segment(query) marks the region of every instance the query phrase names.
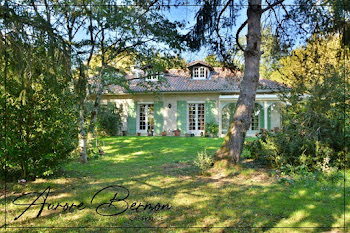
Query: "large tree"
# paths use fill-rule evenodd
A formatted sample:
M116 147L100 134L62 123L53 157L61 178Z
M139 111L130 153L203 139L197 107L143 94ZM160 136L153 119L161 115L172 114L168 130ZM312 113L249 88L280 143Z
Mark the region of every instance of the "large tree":
M263 13L284 2L284 0L279 0L274 2L263 8L261 0L248 0L246 13L247 19L238 29L236 35L236 46L231 45L230 52L226 51L225 42L220 33L220 27L225 27L235 24L237 19L237 10L241 9L245 6L241 4L235 5L233 0L225 1L206 1L197 14L197 22L193 30L188 34L191 41L190 45L195 48L208 42L214 44L216 49L227 64L231 60L229 56L235 48L241 49L244 53L244 76L241 82L240 89L240 93L230 127L221 148L216 153L216 158L220 160L224 159L230 162L238 163L240 159L246 132L249 128L251 121L251 117L254 106L255 98L259 80L259 71L261 52L261 18ZM244 49L239 42L239 34L246 25L248 26L246 44ZM215 34L218 39L207 39L206 34L208 30ZM225 13L226 9L231 9L230 15L225 17ZM219 24L224 17L225 24ZM232 69L237 68L233 65L228 64Z
M57 36L62 40L69 58L70 75L74 81L74 88L79 116L79 135L80 157L81 162L87 162L87 148L89 141L88 133L94 130L102 94L106 86L113 83L127 88L130 80L125 78L125 71L123 67L117 67L116 58L121 58L125 55L133 54L134 60L142 60L155 54L181 50L181 38L177 29L182 25L168 21L163 13L161 2L156 1L146 1L141 4L137 1L129 0L118 2L111 0L100 0L80 1L68 0L56 1L52 0L34 1L21 0L19 6L16 4L10 5L10 8L26 8L36 20L46 27L47 31ZM87 102L94 98L93 110L87 114ZM20 13L17 17L22 17ZM94 59L94 65L91 64Z
M217 53L226 63L229 68L235 69L236 65L231 63L232 57L238 49L244 52L244 76L240 85L240 92L231 123L224 141L221 147L216 153L216 159L237 163L239 162L246 133L249 128L251 121L251 115L253 110L259 79L260 58L262 53L261 48L262 37L261 32L262 17L264 13L273 18L271 25L279 38L287 47L292 47L291 35L296 37L297 33L306 38L315 32L326 31L336 31L342 33L347 32L348 24L345 19L349 16L344 12L349 12L349 7L345 2L340 0L334 1L326 1L310 0L295 1L294 5L288 8L284 5L284 0L265 1L257 0L237 1L231 0L206 0L196 15L197 20L193 30L188 34L189 44L192 48L197 49L204 44L210 44ZM247 18L234 33L232 29L236 24L238 20L238 12L245 8ZM244 48L239 41L239 35L247 25L246 44ZM343 37L343 42L346 43L346 37ZM223 31L225 31L227 36L223 36ZM281 9L282 14L275 8Z
M62 39L53 33L45 22L34 17L34 13L16 5L0 5L0 112L1 122L0 127L1 131L0 140L0 161L2 170L8 170L11 175L27 179L50 174L65 161L76 146L77 122L74 95L71 89L72 81L67 64L69 58L66 53Z

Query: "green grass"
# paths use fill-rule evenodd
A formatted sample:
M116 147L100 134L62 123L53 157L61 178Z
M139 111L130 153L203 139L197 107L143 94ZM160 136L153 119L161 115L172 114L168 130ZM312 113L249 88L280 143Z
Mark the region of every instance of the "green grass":
M102 158L84 164L74 161L66 165L62 174L54 178L38 179L23 186L15 183L8 184L7 222L9 227L37 226L64 227L68 226L75 227L85 226L94 227L128 227L123 229L113 229L113 232L201 232L205 230L212 232L254 232L258 231L277 232L343 232L343 229L318 228L273 228L277 227L342 227L344 223L344 202L342 177L326 179L318 176L297 180L291 183L279 183L270 170L262 168L247 160L240 166L227 170L211 169L208 175L201 175L200 171L192 164L198 153L206 148L208 153L213 153L220 145L223 139L215 138L150 137L111 137L101 140L105 154ZM133 202L170 204L172 209L153 213L146 211L135 212L129 210L118 216L109 217L97 215L94 207L71 213L64 213L60 211L44 210L41 217L35 218L39 209L38 205L17 220L13 219L25 209L25 206L13 205L12 200L23 192L44 190L48 185L53 189L48 201L52 203L62 202L89 203L93 195L100 189L110 185L121 185L130 190L130 196L126 199L130 206ZM113 193L96 197L98 203L109 202ZM346 214L346 225L349 226L350 218L349 203L347 203ZM107 229L90 228L88 232L107 232ZM140 228L138 227L172 227L186 227L188 228ZM1 208L4 209L4 196L1 195ZM50 232L50 229L35 229L39 232ZM238 227L265 227L264 229L242 228ZM9 229L23 233L24 229ZM86 232L85 228L72 230ZM4 223L3 210L0 219ZM207 227L206 229L188 227ZM226 229L214 227L231 227Z

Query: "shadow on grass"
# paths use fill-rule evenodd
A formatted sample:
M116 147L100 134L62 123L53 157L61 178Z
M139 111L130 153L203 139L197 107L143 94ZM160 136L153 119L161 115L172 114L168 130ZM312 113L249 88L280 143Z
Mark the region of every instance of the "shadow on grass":
M14 221L10 219L10 226L55 226L126 227L123 229L114 229L118 232L149 232L152 227L184 227L183 229L177 228L172 228L172 232L197 232L202 230L244 232L257 230L251 227L261 227L263 231L287 232L288 228L284 229L275 227L314 227L298 229L298 232L303 231L312 232L329 231L332 227L343 226L344 201L342 193L343 189L341 182L318 182L317 179L311 180L302 180L289 185L276 183L269 179L258 179L259 176L269 177L268 171L254 169L253 162L246 166L253 168L253 173L244 176L244 170L221 177L211 177L199 176L199 171L191 162L196 156L196 152L202 150L204 146L215 148L220 144L220 140L164 137L160 138L134 137L104 138L106 156L99 160L95 160L85 165L74 163L68 164L65 176L60 179L33 182L24 187L15 184L11 185L8 200L15 198L19 193L30 190L43 190L48 185L53 186L53 202L74 202L81 201L89 203L94 193L101 188L111 185L122 185L130 190L128 201L129 205L134 202L171 204L172 209L154 213L147 211L136 212L129 210L121 215L110 217L98 216L93 208L78 212L68 213L45 211L42 217L36 219L33 214L27 216L20 221ZM15 208L9 204L9 216L13 219L23 208ZM108 202L111 197L107 195L101 197L101 201ZM154 217L154 219L141 220L134 217ZM158 231L168 232L170 229L159 228ZM142 154L132 154L141 150ZM142 230L138 227L147 227ZM176 149L182 149L179 153ZM349 223L347 218L347 228Z

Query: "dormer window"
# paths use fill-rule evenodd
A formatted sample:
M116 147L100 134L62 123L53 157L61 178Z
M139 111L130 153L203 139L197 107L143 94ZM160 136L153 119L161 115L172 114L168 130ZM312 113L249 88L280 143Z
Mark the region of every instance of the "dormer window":
M203 66L201 67L194 67L193 70L193 79L206 79L207 77L207 68Z
M148 82L149 81L153 81L151 82L158 81L163 77L163 71L159 69L154 69L152 65L150 64L144 66L140 69L142 69L144 73L144 80Z
M147 75L145 79L147 81L158 81L159 79L159 74L153 74L151 75Z
M153 72L149 71L145 73L145 81L159 81L159 79L163 77L163 74L161 73L156 73L158 72L151 73Z

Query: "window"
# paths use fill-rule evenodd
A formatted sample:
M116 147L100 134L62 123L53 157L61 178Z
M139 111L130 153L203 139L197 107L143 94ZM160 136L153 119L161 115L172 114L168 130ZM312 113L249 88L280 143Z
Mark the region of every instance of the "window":
M227 133L228 128L229 130L230 123L232 120L233 115L235 110L235 107L236 103L228 103L223 107L221 112L222 116L222 133ZM260 129L260 114L262 110L260 109L262 108L259 104L255 104L254 112L252 114L251 120L251 124L249 130L254 131L256 131Z
M205 73L204 70L205 72L204 67L200 67L202 68L199 68L200 72L200 77L205 77Z
M194 67L193 70L193 79L206 79L206 68L204 67Z
M194 68L194 72L193 70L194 73L193 78L198 78L199 76L199 68Z
M147 81L158 81L159 79L159 74L153 74L151 75L147 75L145 79Z
M251 125L250 129L253 130L259 130L259 114L256 114L254 111L253 113L251 123Z
M152 104L140 104L139 107L139 131L143 131L146 132L154 129L154 105Z
M260 108L261 108L259 104L255 104L254 110L252 114L250 129L248 130L258 130L260 129L259 116L261 111Z
M204 130L205 124L204 113L205 115L204 108L204 104L202 103L194 103L192 104L188 104L188 129L193 133L198 133L198 131Z

